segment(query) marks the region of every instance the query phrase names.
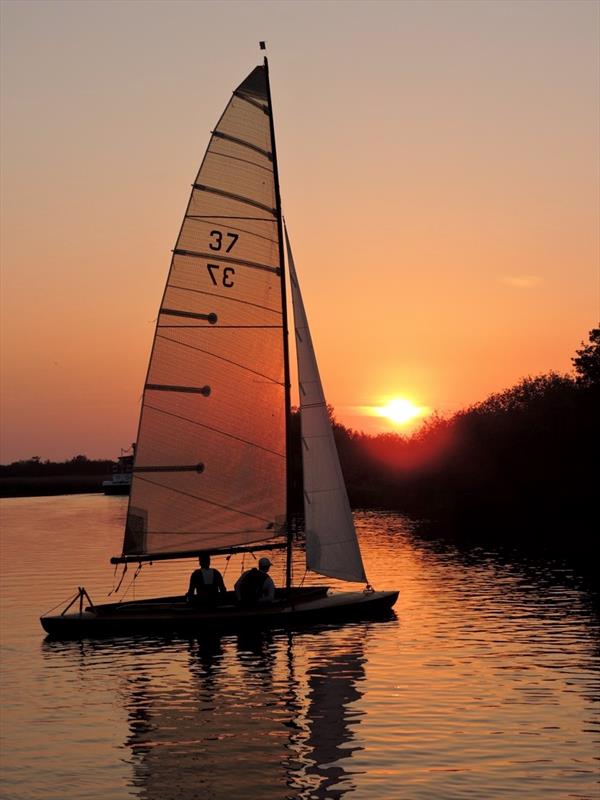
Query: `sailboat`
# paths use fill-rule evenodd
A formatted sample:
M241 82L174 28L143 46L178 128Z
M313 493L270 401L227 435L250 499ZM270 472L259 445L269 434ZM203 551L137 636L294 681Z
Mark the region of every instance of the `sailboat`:
M110 561L121 564L197 557L200 553L225 554L285 549L287 585L277 590L274 603L248 609L237 604L232 591L218 607L204 608L187 604L185 596L94 605L83 588L78 591L79 608L40 618L43 628L52 635L67 636L223 628L253 625L274 626L337 619L356 619L390 610L398 598L398 591L374 591L367 583L291 249L282 214L267 58L236 87L213 132L196 178L175 247L159 311L142 402L122 553ZM327 586L293 587L292 567L294 536L292 529L291 395L287 294L289 277L298 368L302 447L306 568L327 577L367 584L363 591L331 593Z

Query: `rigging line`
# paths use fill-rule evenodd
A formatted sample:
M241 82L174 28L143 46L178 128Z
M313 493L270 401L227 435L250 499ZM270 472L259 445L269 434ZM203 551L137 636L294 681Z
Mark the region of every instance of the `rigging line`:
M224 153L212 150L209 148L206 152L210 154L238 161L258 168L266 171L272 174L272 168L261 165L254 162Z
M281 315L283 311L267 307L259 304L225 295L214 293L173 284L169 284L167 288L170 289L175 289L192 292L230 301L239 303L257 308L263 310Z
M135 600L135 582L137 578L141 572L142 568L142 562L139 562L137 567L132 578L121 597L119 603L123 602L128 594L133 585L133 597Z
M260 239L270 242L274 244L278 244L277 240L262 235L249 230L230 225L227 225L228 229L241 232ZM206 215L195 215L191 214L186 216L187 219L191 219L197 221L208 221L211 219L222 219L222 217L209 217ZM256 219L254 218L238 218L241 219ZM238 219L233 217L230 219Z
M114 593L118 593L125 577L125 575L127 571L128 563L127 565L127 561L124 566L122 574L117 586L112 589L108 596L109 596ZM115 573L116 571L117 565L115 565Z
M285 458L285 455L271 449L241 438L227 432L206 424L198 422L179 414L146 404L143 408L153 410L181 420L217 433L263 451L281 458Z
M216 358L263 378L279 386L283 386L283 381L278 381L264 374L229 359L206 350L169 337L159 334L158 333L156 338L160 338L180 345L188 348Z
M203 259L210 261L220 261L262 270L274 273L280 275L280 268L251 261L213 253L209 253L194 251L178 248L173 249L174 255L178 255Z
M276 216L276 210L256 200L224 190L198 183L194 183L193 186L194 190L204 191L224 198L230 200L255 207L272 214Z
M109 592L107 596L109 596L113 593L115 586L117 572L118 568L118 564L115 564L115 568L113 574L112 590Z
M136 477L138 481L142 481L166 490L177 493L195 500L199 500L209 505L233 512L234 513L253 518L271 525L272 521L257 515L246 512L227 505L220 504L214 501L209 500L203 497L184 491L180 489L153 481L138 474Z
M70 597L65 600L62 600L53 607L47 611L42 614L41 617L45 617L60 606L67 603L71 602L71 606L75 600L79 595L79 591L74 594L74 595Z

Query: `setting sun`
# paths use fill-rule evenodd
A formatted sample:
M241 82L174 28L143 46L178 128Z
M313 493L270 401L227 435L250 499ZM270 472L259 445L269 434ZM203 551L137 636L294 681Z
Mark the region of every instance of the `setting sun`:
M402 398L395 398L388 401L387 404L376 409L378 415L385 417L397 425L404 425L428 414L430 410L426 407L417 406L409 400Z

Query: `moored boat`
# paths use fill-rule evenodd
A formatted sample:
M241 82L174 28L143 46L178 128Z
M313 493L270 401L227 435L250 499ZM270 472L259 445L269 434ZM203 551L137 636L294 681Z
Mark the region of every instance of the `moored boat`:
M117 462L113 468L111 478L103 481L102 486L104 494L113 495L124 495L129 494L131 486L135 448L135 444L131 444L131 453L122 450Z

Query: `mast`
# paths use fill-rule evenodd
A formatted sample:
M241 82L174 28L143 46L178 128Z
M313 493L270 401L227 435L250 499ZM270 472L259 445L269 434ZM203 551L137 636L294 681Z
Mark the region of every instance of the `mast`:
M267 91L273 162L273 167L279 248L279 260L281 272L281 292L283 319L283 342L285 399L285 429L286 451L286 517L287 533L286 560L286 591L290 591L292 580L292 552L293 536L291 526L292 473L291 466L291 384L290 373L286 278L284 256L283 229L280 191L273 114L269 74L268 58L264 56L264 62Z

